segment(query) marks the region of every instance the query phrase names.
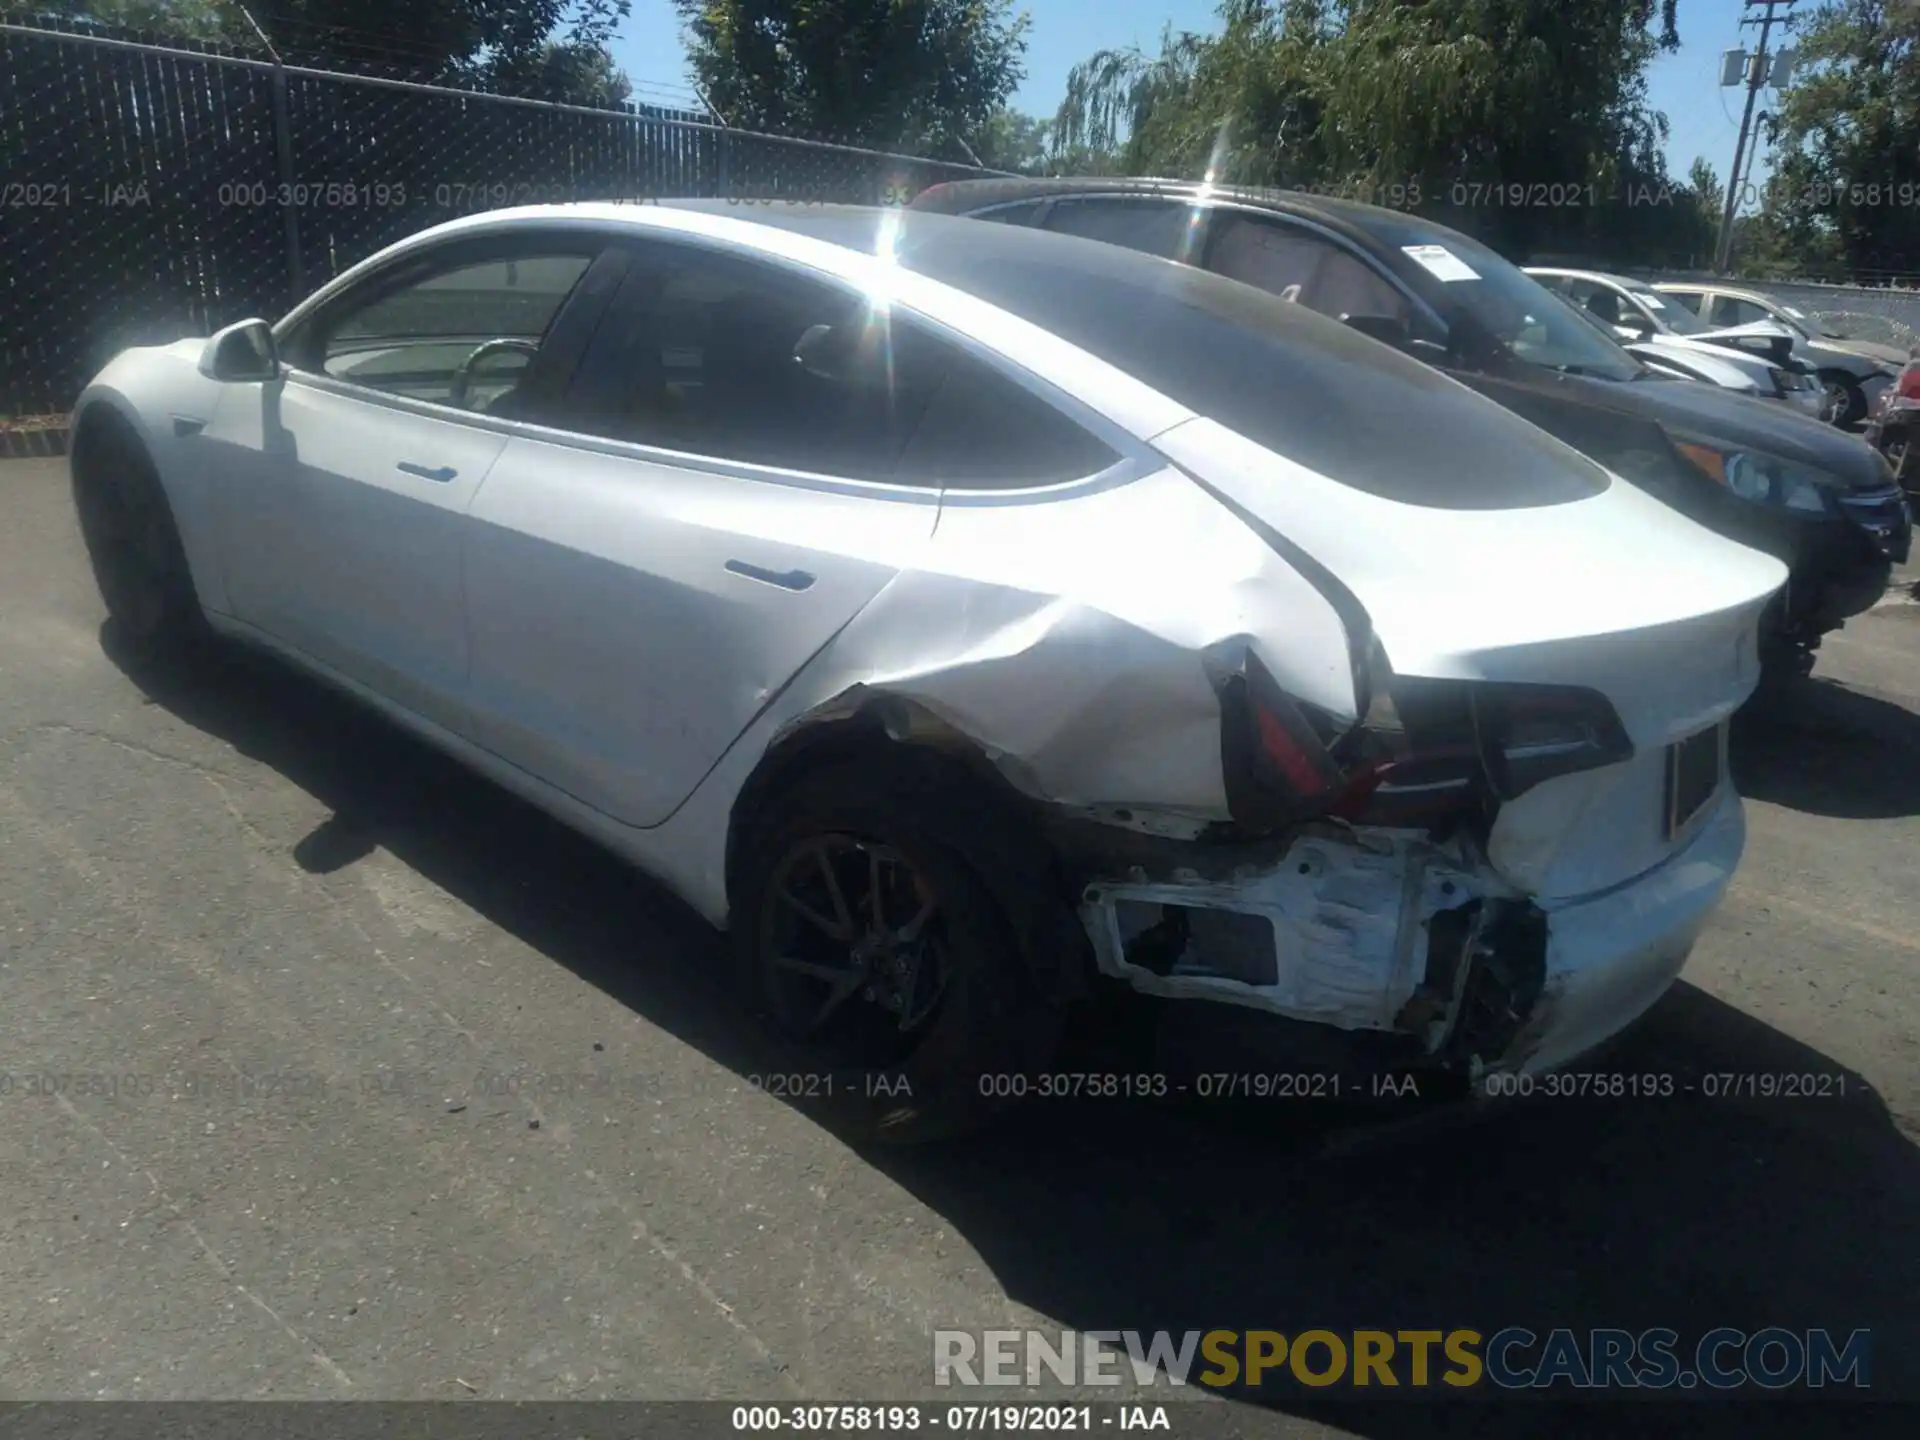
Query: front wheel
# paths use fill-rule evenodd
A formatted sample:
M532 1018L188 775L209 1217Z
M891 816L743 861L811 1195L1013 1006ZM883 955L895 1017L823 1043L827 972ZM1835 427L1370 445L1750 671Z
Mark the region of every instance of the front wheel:
M1823 372L1820 377L1824 392L1823 414L1835 426L1849 427L1865 419L1868 407L1864 392L1854 379L1837 372Z
M944 819L951 796L915 770L878 763L825 767L772 797L747 838L737 897L735 941L756 1006L803 1057L789 1068L810 1076L803 1095L829 1092L870 1138L897 1143L942 1138L976 1126L1022 1087L1008 1077L1033 1073L1051 1057L1059 1032L1058 1010L1035 986L1004 910Z
M91 566L114 631L134 658L145 661L179 657L198 647L205 637L204 621L168 500L149 456L122 420L93 421L77 438L72 459L72 485L78 519Z

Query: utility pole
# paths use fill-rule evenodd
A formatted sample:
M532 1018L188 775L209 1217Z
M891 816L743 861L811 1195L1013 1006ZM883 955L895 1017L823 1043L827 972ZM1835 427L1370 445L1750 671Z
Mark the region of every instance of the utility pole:
M1758 92L1767 82L1770 58L1767 47L1772 25L1780 16L1777 12L1790 10L1794 0L1743 0L1747 9L1763 11L1758 20L1750 15L1739 22L1741 28L1757 24L1760 28L1758 51L1748 62L1747 93L1731 171L1728 179L1714 266L1716 273L1725 274L1729 267L1733 222L1742 186L1741 174L1743 161L1752 162L1746 151Z

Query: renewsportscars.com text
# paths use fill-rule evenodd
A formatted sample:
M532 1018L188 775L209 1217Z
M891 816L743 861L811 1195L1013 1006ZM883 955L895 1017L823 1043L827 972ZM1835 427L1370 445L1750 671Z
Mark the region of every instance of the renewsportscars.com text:
M1549 1329L1507 1327L1489 1333L1474 1329L1133 1331L939 1330L933 1331L934 1385L943 1387L1123 1384L1260 1388L1270 1386L1433 1389L1728 1390L1751 1386L1771 1390L1799 1387L1870 1388L1871 1333L1866 1331L1712 1328L1689 1342L1673 1329Z

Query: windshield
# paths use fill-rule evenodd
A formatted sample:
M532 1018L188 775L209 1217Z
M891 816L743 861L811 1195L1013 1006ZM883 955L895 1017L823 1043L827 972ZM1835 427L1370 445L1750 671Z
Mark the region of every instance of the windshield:
M1706 323L1671 296L1664 296L1648 287L1636 285L1624 285L1626 292L1651 315L1659 326L1673 333L1684 336L1701 334L1720 328Z
M1408 279L1418 275L1420 287L1444 314L1450 308L1471 324L1481 342L1490 342L1517 361L1549 369L1611 380L1633 380L1644 372L1637 360L1560 298L1490 248L1453 231L1420 224L1405 217L1369 218L1364 222L1377 238L1406 258Z
M1814 338L1814 326L1810 318L1802 312L1790 306L1775 305L1770 312L1774 320L1802 338L1810 339Z

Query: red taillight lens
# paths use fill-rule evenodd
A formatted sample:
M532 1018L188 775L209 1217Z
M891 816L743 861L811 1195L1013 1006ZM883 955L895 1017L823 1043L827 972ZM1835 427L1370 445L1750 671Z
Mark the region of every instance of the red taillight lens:
M1382 654L1369 657L1369 709L1359 722L1337 720L1289 697L1249 652L1219 684L1222 712L1222 763L1230 811L1239 824L1267 830L1320 815L1385 827L1436 829L1480 816L1552 778L1619 762L1632 756L1632 744L1607 696L1581 686L1424 679L1393 675Z
M1901 398L1920 401L1920 361L1914 361L1905 366L1897 379L1896 392Z
M1346 772L1329 750L1338 729L1326 716L1317 725L1304 706L1286 694L1257 658L1247 652L1237 671L1224 677L1219 687L1222 716L1222 765L1230 811L1238 822L1259 828L1285 824L1326 810L1348 781Z

